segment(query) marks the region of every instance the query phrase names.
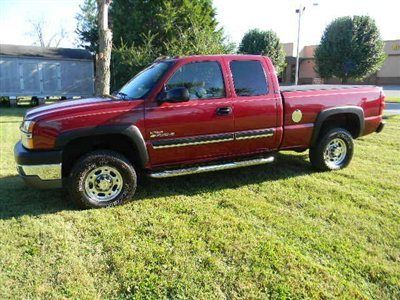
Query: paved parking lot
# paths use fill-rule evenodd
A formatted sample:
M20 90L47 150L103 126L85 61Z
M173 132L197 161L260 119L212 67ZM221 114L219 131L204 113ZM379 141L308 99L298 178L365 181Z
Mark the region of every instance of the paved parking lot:
M386 103L385 112L385 113L390 114L400 114L400 103Z
M384 86L383 89L385 93L386 97L400 97L400 86Z

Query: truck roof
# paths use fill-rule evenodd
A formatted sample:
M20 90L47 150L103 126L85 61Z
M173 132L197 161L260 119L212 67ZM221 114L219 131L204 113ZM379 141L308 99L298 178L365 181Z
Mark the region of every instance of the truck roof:
M248 54L214 54L210 55L189 55L185 56L165 57L161 57L155 60L161 61L176 60L199 58L210 58L210 59L223 57L232 58L244 58L244 59L248 58L248 59L265 57L267 56Z

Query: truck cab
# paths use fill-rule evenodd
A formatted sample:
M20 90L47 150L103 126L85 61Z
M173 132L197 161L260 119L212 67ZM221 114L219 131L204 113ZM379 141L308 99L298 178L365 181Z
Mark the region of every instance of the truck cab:
M280 93L269 75L275 71L267 69L269 65L264 57L258 56L234 56L226 57L222 56L208 57L195 56L179 60L168 73L146 102L144 111L145 125L145 137L152 167L160 167L164 165L199 162L214 159L272 151L278 148L282 133L282 115L278 114L278 109L282 104Z

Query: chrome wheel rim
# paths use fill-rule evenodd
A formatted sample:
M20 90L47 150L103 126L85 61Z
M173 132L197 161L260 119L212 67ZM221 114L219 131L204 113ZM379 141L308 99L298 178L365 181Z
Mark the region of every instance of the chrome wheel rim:
M342 164L346 157L347 152L347 148L346 143L342 139L336 138L332 140L327 144L327 145L324 152L324 160L327 165L332 168L338 168Z
M107 166L102 166L94 169L90 171L87 175L84 180L85 192L88 197L98 202L104 202L112 200L118 196L122 190L123 184L123 180L121 175L119 171L113 167Z

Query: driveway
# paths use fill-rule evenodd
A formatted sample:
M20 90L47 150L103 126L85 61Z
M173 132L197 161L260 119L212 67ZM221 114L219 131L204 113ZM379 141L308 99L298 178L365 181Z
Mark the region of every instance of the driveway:
M400 103L385 103L386 105L385 110L385 114L400 114Z
M400 97L400 86L383 86L384 94L385 92L386 97Z

